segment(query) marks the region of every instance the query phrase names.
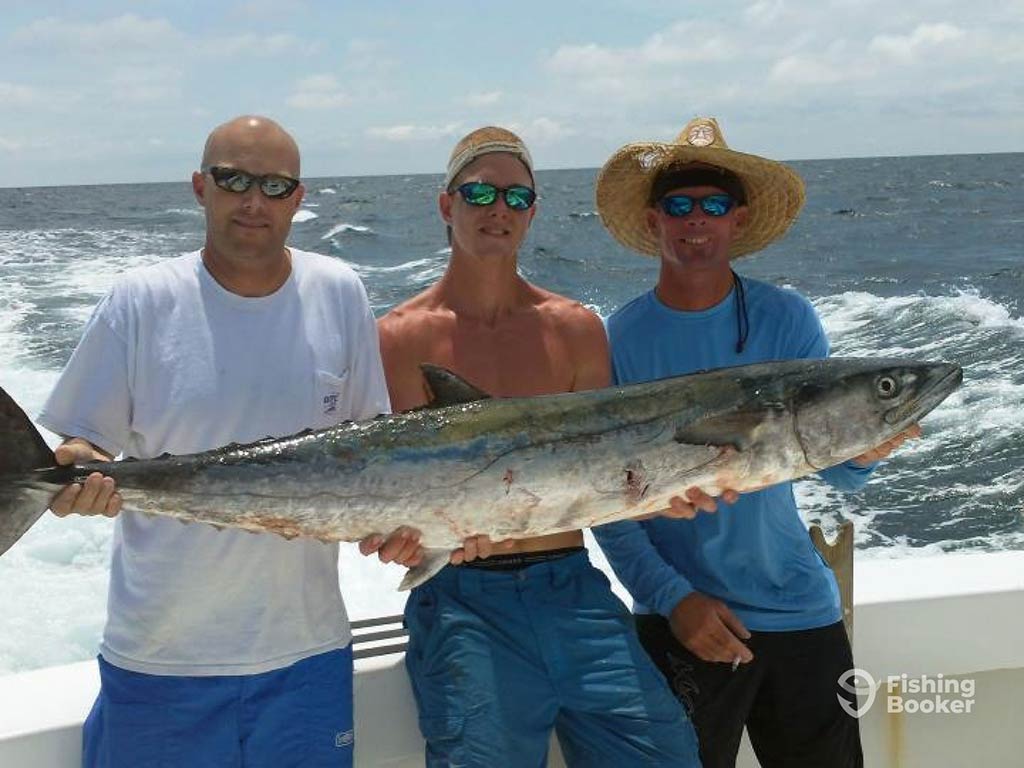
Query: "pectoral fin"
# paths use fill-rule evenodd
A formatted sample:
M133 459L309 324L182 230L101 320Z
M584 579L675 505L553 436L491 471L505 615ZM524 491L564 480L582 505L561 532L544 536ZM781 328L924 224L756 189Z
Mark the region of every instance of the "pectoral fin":
M426 582L448 564L452 552L447 549L426 549L420 564L409 569L398 588L401 591L409 590Z

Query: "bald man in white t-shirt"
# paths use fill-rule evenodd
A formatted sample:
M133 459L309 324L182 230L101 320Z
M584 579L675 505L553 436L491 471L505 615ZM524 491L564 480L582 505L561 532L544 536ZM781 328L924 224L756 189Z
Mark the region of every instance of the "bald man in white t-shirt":
M40 423L67 438L56 452L59 463L191 453L376 415L390 410L373 317L360 279L342 261L285 247L293 216L303 197L298 149L292 137L271 120L246 115L213 130L191 187L207 218L204 248L124 275L97 308L40 417ZM100 650L101 691L83 729L84 766L352 766L353 742L351 634L337 579L338 544L225 530L124 511L112 478L93 473L83 484L70 485L51 501L53 512L116 515L107 619ZM384 543L386 559L415 558L416 540L396 536ZM381 546L380 537L363 545L367 552Z

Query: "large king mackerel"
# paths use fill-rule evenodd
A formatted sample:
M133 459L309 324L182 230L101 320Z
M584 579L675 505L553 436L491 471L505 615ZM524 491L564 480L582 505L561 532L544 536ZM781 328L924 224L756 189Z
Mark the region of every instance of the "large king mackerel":
M114 478L128 510L260 532L351 541L406 525L420 529L428 557L402 581L405 588L428 579L468 534L489 534L493 539L522 538L582 528L664 510L672 497L695 485L712 494L728 488L747 491L799 477L854 457L898 434L938 405L963 379L958 365L911 360L837 359L764 363L587 392L527 398L492 399L443 370L424 367L436 407L245 445L233 445L199 454L61 467L27 417L4 392L0 398L0 555L41 516L51 495L62 486L95 470Z

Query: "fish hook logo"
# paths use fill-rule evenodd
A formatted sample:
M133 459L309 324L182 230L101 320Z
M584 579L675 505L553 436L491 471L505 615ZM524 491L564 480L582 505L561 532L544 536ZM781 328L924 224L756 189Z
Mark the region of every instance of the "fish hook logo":
M859 718L868 712L873 704L876 696L876 686L873 676L865 670L854 668L843 673L837 681L840 688L855 697L864 696L863 703L858 706L852 703L840 693L837 693L837 698L842 709L851 717Z

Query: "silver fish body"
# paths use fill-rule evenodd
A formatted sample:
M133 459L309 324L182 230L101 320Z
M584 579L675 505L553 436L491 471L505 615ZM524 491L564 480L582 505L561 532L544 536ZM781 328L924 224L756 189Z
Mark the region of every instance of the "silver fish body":
M589 527L666 509L670 498L695 485L714 495L727 488L745 492L805 475L862 454L918 421L959 385L963 373L956 364L834 358L830 360L771 362L586 392L527 398L489 399L441 369L425 369L433 391L454 392L454 404L196 454L61 467L36 451L34 468L0 466L0 554L42 513L38 505L65 483L96 470L115 479L126 509L252 531L348 541L410 525L420 530L429 555L403 582L406 587L429 578L467 535L488 534L494 539L523 538ZM0 432L7 431L6 418L0 418ZM0 435L0 447L14 442Z

